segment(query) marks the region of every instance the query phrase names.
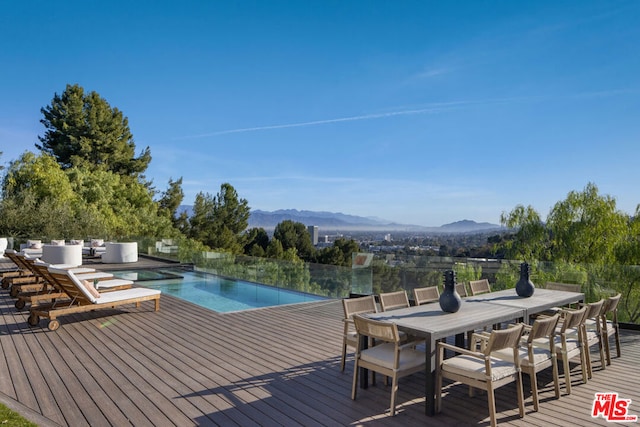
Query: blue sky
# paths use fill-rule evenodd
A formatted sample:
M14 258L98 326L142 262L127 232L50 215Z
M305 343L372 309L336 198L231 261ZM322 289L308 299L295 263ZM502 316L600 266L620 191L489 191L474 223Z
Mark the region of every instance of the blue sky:
M543 217L572 190L582 190L590 181L617 200L619 209L632 214L640 201L637 166L640 158L640 3L636 1L244 1L68 1L26 1L0 1L0 147L2 164L15 159L25 150L36 151L37 136L44 134L40 110L72 83L99 94L127 116L139 152L149 145L153 159L146 175L162 192L170 179L182 177L187 205L200 191L215 195L224 181L232 184L253 209L271 210L292 208L378 217L402 223L435 226L463 219L498 223L500 214L520 204L533 206Z

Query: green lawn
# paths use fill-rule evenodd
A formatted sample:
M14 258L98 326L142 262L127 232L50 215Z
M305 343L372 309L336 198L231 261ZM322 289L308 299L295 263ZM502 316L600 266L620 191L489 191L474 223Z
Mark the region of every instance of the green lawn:
M15 427L37 427L37 425L25 419L16 412L11 410L5 406L0 403L0 425L5 425Z

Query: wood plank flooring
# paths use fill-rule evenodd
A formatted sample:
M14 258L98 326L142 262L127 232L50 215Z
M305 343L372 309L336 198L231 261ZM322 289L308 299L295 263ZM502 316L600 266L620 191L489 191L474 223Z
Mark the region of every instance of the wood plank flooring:
M424 373L401 379L398 397L398 414L394 417L387 416L390 388L381 381L365 390L358 390L358 400L351 401L352 360L350 356L344 374L339 371L342 322L342 309L339 301L317 302L223 314L216 313L167 295L162 295L160 312L153 312L153 303L145 302L139 310L134 307L85 313L60 318L61 328L54 332L49 331L45 321L33 328L26 325L27 312L17 312L7 290L0 290L0 400L16 408L43 426L284 426L402 426L418 424L441 425L489 425L486 395L479 393L469 399L466 386L451 384L446 385L442 413L428 418L424 412ZM612 391L631 401L630 413L640 415L640 333L624 331L621 359L614 358L611 366L602 371L595 352L594 379L582 385L577 364L572 371L572 394L567 396L563 387L561 400L554 399L549 372L541 373L541 412L533 412L530 392L526 391L526 416L522 420L518 416L514 387L507 386L497 391L498 421L504 425L522 426L577 425L609 425L604 419L590 417L594 393Z

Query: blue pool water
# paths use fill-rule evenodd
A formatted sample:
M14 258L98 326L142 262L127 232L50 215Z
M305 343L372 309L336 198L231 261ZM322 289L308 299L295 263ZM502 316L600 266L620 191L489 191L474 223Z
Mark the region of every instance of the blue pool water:
M265 285L225 278L205 273L192 271L166 271L165 277L150 281L147 274L132 270L130 271L112 272L116 277L125 278L131 280L145 280L139 284L145 287L160 290L164 293L183 299L218 312L228 312L279 305L324 300L324 297L287 290ZM171 279L172 275L179 276Z

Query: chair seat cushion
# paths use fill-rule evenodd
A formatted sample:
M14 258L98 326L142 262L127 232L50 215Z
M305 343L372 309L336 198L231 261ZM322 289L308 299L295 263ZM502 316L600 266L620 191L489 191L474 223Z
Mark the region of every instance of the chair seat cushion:
M566 344L567 352L570 353L581 350L580 349L580 343L577 338L573 338L568 336L566 340ZM555 342L556 351L561 351L562 349L562 342L561 337L555 337L554 344Z
M547 349L540 347L533 347L533 363L530 363L529 356L527 348L519 347L519 355L521 366L525 367L538 365L548 360L552 357L548 347L550 340L546 339ZM491 353L494 356L507 361L512 361L513 357L513 350L508 348Z
M361 360L379 365L389 369L393 369L395 354L395 344L391 343L384 343L367 349L362 351L361 356ZM399 370L404 370L416 367L426 363L426 358L425 353L411 348L405 348L401 350L400 355Z
M481 359L466 355L459 355L454 357L444 360L441 367L442 371L460 375L480 380L486 380L485 366L485 362ZM492 356L490 360L491 366L491 377L493 381L508 377L517 373L516 366L512 363Z

